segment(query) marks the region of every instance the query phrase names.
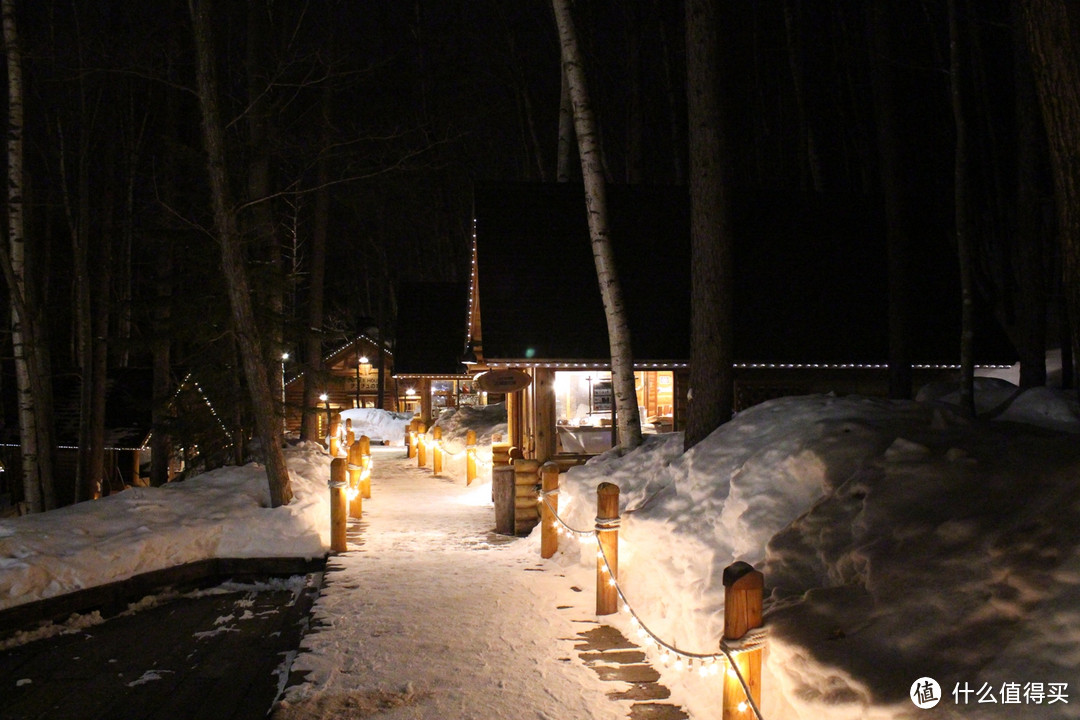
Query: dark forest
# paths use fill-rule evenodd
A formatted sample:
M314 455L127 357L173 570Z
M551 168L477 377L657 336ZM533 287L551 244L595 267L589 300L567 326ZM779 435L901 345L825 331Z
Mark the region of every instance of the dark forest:
M13 48L19 52L22 87L22 238L5 222L6 247L18 240L25 250L21 302L34 327L31 345L46 383L35 411L44 426L55 424L51 395L72 383L80 388L80 498L100 491L94 431L101 428L105 379L119 368L153 368L152 402L159 408L193 372L230 422L254 434L258 409L252 406L234 317L229 314L229 268L223 264L217 194L233 219L270 387L281 382L281 352L289 352L297 369L334 343L368 329L391 341L396 332L395 290L401 282L463 280L468 272L474 183L557 180L561 74L559 41L550 3L540 0L154 2L10 0L4 6L9 91L2 96L10 135ZM896 2L716 2L725 182L738 189L857 198L884 217L889 246L890 333L895 395L906 395L904 327L926 320L903 313L903 289L920 287L919 256L947 248L968 288L1013 344L1027 386L1045 383L1045 350L1060 347L1070 368L1080 302L1076 297L1080 212L1076 97L1053 90L1078 77L1080 11L1059 0ZM686 33L683 3L660 0L577 0L574 5L609 183L689 186ZM5 443L19 443L11 293L5 292L0 329ZM216 84L224 195L209 181L199 48L205 49ZM0 491L22 500L22 483L9 472Z

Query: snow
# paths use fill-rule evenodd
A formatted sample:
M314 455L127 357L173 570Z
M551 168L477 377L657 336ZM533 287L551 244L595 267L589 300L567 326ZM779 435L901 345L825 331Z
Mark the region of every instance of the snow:
M983 378L977 384L977 406L994 420L966 421L952 406L954 387L926 387L916 402L818 395L775 400L746 410L686 454L679 434L655 435L631 454L608 453L561 476L560 512L569 525L587 530L595 517L595 487L602 480L621 486L620 584L638 616L657 636L687 652L715 653L722 630L722 569L736 559L750 562L765 573L767 642L761 708L766 718L1080 718L1080 409L1060 392L1043 388L1019 392L1001 378ZM344 711L389 718L500 717L626 717L628 704L605 697L614 683L601 683L574 652L572 639L591 621L595 546L564 537L554 559L540 561L538 530L525 540L495 537L487 471L470 488L464 484L464 428L473 427L481 438L480 458L489 458L491 434L506 431L497 409L473 415L463 410L440 420L450 458L438 479L405 458L401 447L374 447L372 494L346 554L333 557L314 621L293 666L308 673L306 682L285 691L284 716L331 717ZM295 496L290 506L270 510L264 472L256 465L222 469L163 488L141 488L42 515L0 520L0 609L204 557L314 556L328 548L328 458L319 446L302 444L287 450ZM715 717L720 698L718 679L675 670L650 649L650 656L677 701L695 718ZM933 711L918 710L907 696L913 681L926 675L939 681L943 698ZM633 637L628 615L603 618Z
M413 417L411 413L390 412L385 410L373 408L353 408L340 411L342 425L350 420L355 438L367 435L373 444L403 445L406 428Z

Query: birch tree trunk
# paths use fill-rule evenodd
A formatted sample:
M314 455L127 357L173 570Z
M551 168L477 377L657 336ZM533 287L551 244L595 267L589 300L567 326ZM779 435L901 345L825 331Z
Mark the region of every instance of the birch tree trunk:
M690 399L683 448L689 449L731 418L734 404L733 299L733 245L724 179L723 127L719 96L718 0L686 0L686 23L687 79L690 161L691 227L691 320Z
M272 507L288 504L292 496L291 486L282 448L283 435L282 426L275 411L275 394L271 388L266 356L254 317L247 272L240 241L235 207L230 203L224 133L220 118L214 62L211 9L209 0L189 0L196 54L197 87L202 117L202 127L216 236L221 247L222 267L226 282L235 333L265 461Z
M574 124L585 187L586 205L593 254L607 322L611 359L612 385L615 398L616 420L620 449L629 450L641 445L641 430L634 374L630 330L614 259L614 249L609 230L605 180L593 112L590 104L583 61L569 6L569 0L551 0L560 37L563 71L567 80L573 110Z
M52 433L47 420L51 403L45 389L48 378L43 376L43 362L39 354L47 351L36 339L32 302L33 285L25 276L25 242L23 204L23 91L21 71L21 54L16 17L15 0L3 0L1 5L8 82L7 175L8 184L7 203L9 249L3 253L3 269L11 297L12 337L16 374L24 498L31 513L53 509L56 505L52 474Z
M565 72L561 70L561 84L557 152L557 165L556 178L557 182L569 182L571 174L571 164L573 144L573 114Z

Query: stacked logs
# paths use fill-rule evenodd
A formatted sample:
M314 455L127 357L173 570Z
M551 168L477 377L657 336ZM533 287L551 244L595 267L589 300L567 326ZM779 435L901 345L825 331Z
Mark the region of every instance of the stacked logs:
M519 536L528 534L539 523L539 509L537 503L537 485L539 478L540 463L533 459L516 459L513 461L515 490L514 507L514 534Z

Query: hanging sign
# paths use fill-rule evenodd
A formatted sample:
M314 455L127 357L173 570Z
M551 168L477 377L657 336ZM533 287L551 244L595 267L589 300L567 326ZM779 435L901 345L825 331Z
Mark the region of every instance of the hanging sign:
M521 369L498 369L482 373L476 380L476 384L480 389L489 393L508 393L523 389L531 383L532 379L530 375Z
M604 413L613 411L613 399L612 386L611 382L598 382L592 386L592 406L591 411L597 413Z

